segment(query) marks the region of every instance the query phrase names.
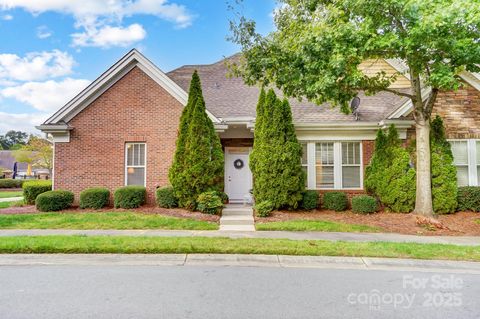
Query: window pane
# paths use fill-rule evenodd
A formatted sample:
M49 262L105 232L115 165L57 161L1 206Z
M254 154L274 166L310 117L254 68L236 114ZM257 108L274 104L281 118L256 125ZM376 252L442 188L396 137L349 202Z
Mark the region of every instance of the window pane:
M137 165L144 166L145 166L145 144L139 144L139 164Z
M358 166L344 166L342 169L342 180L343 188L360 188L360 167Z
M358 142L345 142L343 143L342 144L342 163L345 164L360 164L360 143Z
M127 165L133 165L133 145L131 144L127 144Z
M451 141L452 151L454 158L454 163L458 165L467 164L468 164L468 159L467 142L465 141Z
M334 167L332 166L316 166L316 187L319 188L333 188L334 186Z
M307 166L302 166L302 169L305 173L305 186L308 187L308 170Z
M128 168L127 169L127 185L135 185L144 186L145 184L145 178L144 180L145 174L145 168L138 168L130 167Z
M469 184L468 166L457 166L457 182L458 186L468 186Z
M307 144L302 144L302 162L300 163L304 164L307 164Z
M476 156L477 164L479 164L480 166L480 141L477 141L476 144Z
M329 165L333 165L334 158L333 151L333 143L316 143L316 163L318 164Z

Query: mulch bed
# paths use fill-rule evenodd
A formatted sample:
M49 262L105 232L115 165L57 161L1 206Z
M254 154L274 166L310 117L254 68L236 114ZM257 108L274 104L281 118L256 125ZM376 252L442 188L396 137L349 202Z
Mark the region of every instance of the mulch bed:
M418 225L417 220L418 216L413 214L405 214L382 212L366 215L360 214L356 214L350 211L343 212L339 212L323 210L315 210L310 212L297 212L281 211L273 212L271 216L266 218L260 218L256 217L256 222L260 223L264 222L285 221L297 219L312 220L322 220L346 223L349 224L360 224L382 228L383 232L418 235L436 235L459 236L480 236L480 224L475 221L480 219L480 213L468 212L460 212L453 214L437 216L437 220L444 226L443 230L432 227Z
M168 216L182 218L188 218L203 221L218 222L221 216L215 215L211 215L205 214L198 212L192 212L187 210L181 209L167 209L154 206L142 206L141 208L133 209L123 209L105 208L98 210L83 210L78 207L74 207L70 209L62 211L61 213L75 213L79 214L97 212L95 213L118 212L133 212L147 214L156 214L164 216ZM35 206L25 206L23 207L11 207L3 209L0 209L0 214L22 214L41 213L36 210Z

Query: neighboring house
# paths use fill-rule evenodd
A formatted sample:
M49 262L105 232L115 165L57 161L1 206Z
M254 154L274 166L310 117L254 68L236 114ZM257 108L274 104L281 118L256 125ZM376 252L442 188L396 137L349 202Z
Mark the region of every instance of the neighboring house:
M132 50L38 128L52 135L55 145L53 188L69 189L76 194L87 187L104 186L111 190L124 185L146 185L150 202L153 202L155 188L168 185L168 171L173 159L180 115L187 100L189 83L194 70L198 70L209 116L213 122L225 149L225 191L233 201L241 201L252 187L252 177L248 164L248 156L253 144L253 131L255 123L255 110L259 93L259 88L244 85L242 79L227 77L228 71L224 60L208 65L194 65L184 66L165 74L136 50ZM395 123L403 140L414 132L410 100L385 92L370 96L361 95L358 117L343 114L337 109L327 105L317 106L306 101L291 100L292 112L298 138L304 146L303 166L307 174L307 188L322 191L341 190L351 194L363 192L364 170L372 155L376 130ZM434 113L440 113L445 120L448 136L452 143L461 185L477 185L480 181L480 141L480 104L480 81L477 74L462 74L468 88L452 92L441 92ZM363 62L362 67L367 74L383 70L388 74L403 70L400 61L381 59ZM408 76L400 76L391 87L408 90L409 84Z
M16 160L13 154L14 151L8 150L0 150L0 176L3 175L1 170L5 169L13 172L15 163L17 162L17 177L15 178L26 178L28 169L28 163L18 162ZM39 178L43 178L48 179L50 176L50 171L45 168L32 168L32 172L34 177Z

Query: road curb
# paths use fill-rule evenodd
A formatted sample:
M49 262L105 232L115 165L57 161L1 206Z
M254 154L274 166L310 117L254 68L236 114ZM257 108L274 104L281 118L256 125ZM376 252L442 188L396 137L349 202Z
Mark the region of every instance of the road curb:
M480 274L480 262L405 259L358 257L303 256L271 255L216 254L0 254L0 267L11 266L44 266L61 265L84 266L91 265L126 266L207 266L230 267L272 267L295 268L331 269L352 269L396 271L411 271Z

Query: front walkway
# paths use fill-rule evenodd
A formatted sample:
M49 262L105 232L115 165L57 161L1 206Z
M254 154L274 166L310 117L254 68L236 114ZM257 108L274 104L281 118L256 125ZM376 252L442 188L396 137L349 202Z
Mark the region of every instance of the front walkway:
M9 230L5 229L0 231L0 237L23 236L75 235L96 236L115 236L182 237L217 237L240 238L269 238L299 240L320 240L337 241L360 242L372 242L376 241L387 242L404 242L430 244L445 244L475 246L480 246L480 237L454 236L422 236L382 233L351 233L329 232L304 232L282 231L258 231L254 232L248 231L243 232L239 231L203 231L181 230L67 230L63 229L53 230L42 230L38 229L26 230L15 229Z
M0 198L0 202L9 202L20 201L24 199L23 197L12 197L10 198Z

